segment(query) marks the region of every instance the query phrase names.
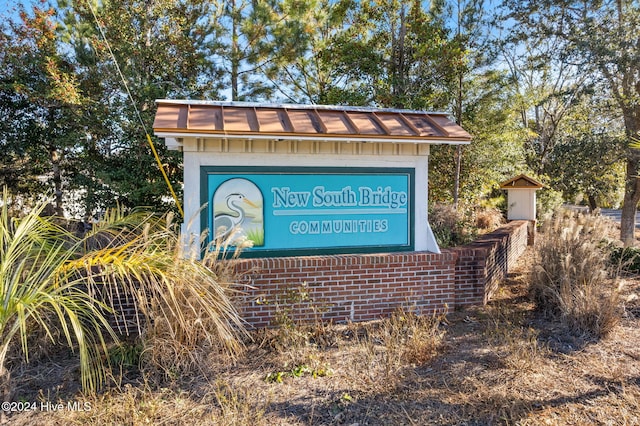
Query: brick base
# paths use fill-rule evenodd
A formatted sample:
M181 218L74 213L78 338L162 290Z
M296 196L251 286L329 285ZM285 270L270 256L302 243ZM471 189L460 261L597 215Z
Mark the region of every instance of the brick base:
M387 316L399 307L421 314L426 314L454 309L462 306L486 303L528 244L527 221L514 221L468 245L445 250L440 254L425 252L413 252L401 253L241 259L235 261L235 270L241 277L243 295L237 298L238 310L251 327L262 327L271 325L281 316L286 314L286 318L303 322L316 320L340 322L372 320Z

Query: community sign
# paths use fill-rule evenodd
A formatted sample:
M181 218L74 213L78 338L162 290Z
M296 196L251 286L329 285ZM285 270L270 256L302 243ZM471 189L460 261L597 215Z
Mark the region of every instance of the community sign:
M249 239L253 246L245 252L251 256L360 252L401 251L413 250L414 202L413 193L415 173L414 168L315 168L277 167L228 167L202 166L201 171L201 202L207 206L202 215L202 227L209 229L209 242L213 238Z

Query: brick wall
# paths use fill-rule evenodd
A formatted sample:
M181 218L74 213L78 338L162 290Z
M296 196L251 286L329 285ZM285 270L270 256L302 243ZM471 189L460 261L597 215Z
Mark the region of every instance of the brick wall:
M530 239L528 221L512 221L493 232L482 236L468 245L449 249L457 254L456 275L456 306L461 306L486 303L497 289L500 282L505 279L509 270L526 248Z
M319 320L339 322L372 320L387 316L400 307L421 314L429 314L487 302L514 263L526 248L528 238L527 221L513 221L493 232L485 235L468 245L445 250L440 254L422 252L243 259L236 260L233 265L240 278L243 294L236 297L237 308L252 328L271 326L279 320L309 321ZM122 335L137 334L138 324L135 305L119 296L114 298L116 312L125 312L125 315L110 315L109 320Z
M237 298L237 305L244 318L253 327L269 326L281 317L298 321L331 320L335 322L371 320L386 316L399 307L424 314L449 310L468 305L486 303L508 272L510 267L526 248L528 236L526 221L513 221L493 232L483 236L469 245L446 250L439 254L427 252L270 258L241 259L234 262L236 271L240 276L244 294Z

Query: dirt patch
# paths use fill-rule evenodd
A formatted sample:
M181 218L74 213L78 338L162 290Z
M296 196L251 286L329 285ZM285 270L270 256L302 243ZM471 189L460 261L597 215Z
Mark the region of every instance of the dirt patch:
M488 306L477 307L420 322L407 313L396 317L393 324L388 320L357 324L290 328L256 333L244 356L234 364L220 356L213 356L197 377L174 377L172 381L145 380L136 370L120 376L104 393L87 397L77 393L77 373L69 363L46 359L19 371L14 401L63 404L64 409L53 411L39 408L21 413L10 413L9 421L14 425L99 424L324 425L476 425L497 424L544 425L591 424L625 425L640 424L640 322L635 313L639 311L640 279L628 278L625 283L625 316L604 341L570 334L562 325L540 315L527 297L527 269L531 254L526 253ZM67 403L82 403L85 411L76 410Z

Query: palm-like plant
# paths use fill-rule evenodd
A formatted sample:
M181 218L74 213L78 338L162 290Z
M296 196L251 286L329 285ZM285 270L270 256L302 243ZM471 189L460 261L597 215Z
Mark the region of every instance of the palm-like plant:
M5 190L0 211L0 377L7 388L10 377L6 364L7 353L14 339L20 339L23 352L28 359L28 337L34 324L42 329L53 340L52 323L58 323L67 344L79 352L83 387L88 390L95 389L105 379L101 353L107 353L106 335L117 341L117 337L104 315L114 307L112 295L122 295L133 303L143 319L138 329L156 366L162 366L168 361L179 363L198 361L194 357L197 348L221 347L233 355L242 348L237 335L244 332L243 324L228 296L229 287L220 278L220 271L211 261L204 262L186 254L179 234L174 228L171 215L162 218L140 211L127 214L118 209L112 211L83 238L79 238L57 225L55 218L39 216L46 203L41 203L28 214L18 219L11 219L8 209L9 201Z
M24 355L28 359L28 337L34 325L41 328L53 340L52 324L58 324L67 344L79 352L83 388L94 389L103 379L103 369L97 352L102 348L106 351L104 333L113 333L102 313L106 307L82 290L82 284L87 278L66 266L79 249L78 241L72 235L56 224L55 218L39 216L47 203L40 203L28 214L18 219L9 216L9 197L6 189L3 194L0 212L0 378L7 392L10 376L5 363L8 351L15 338L20 339Z

